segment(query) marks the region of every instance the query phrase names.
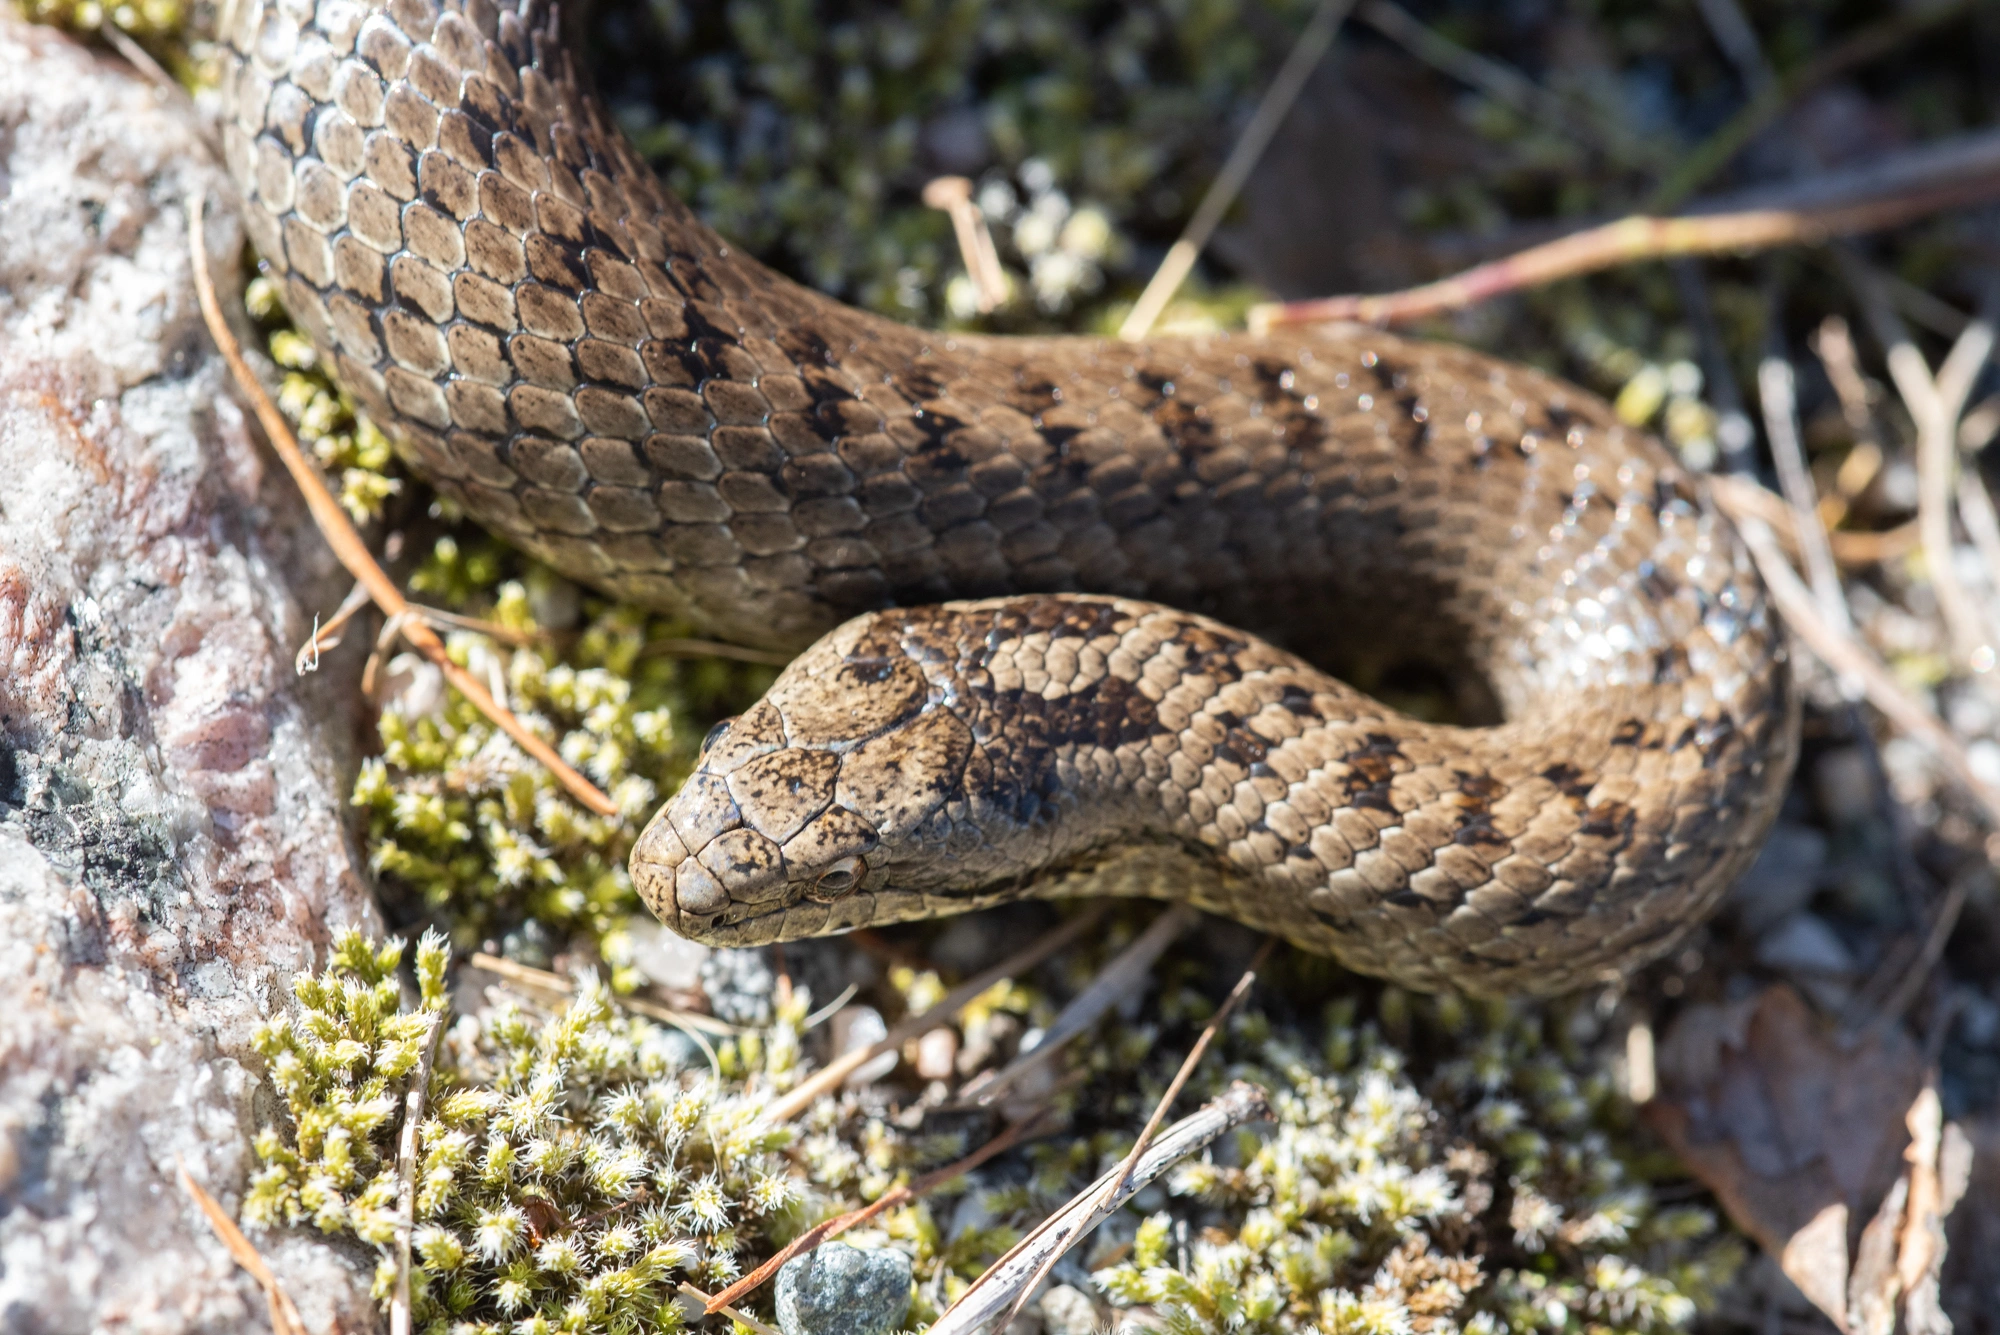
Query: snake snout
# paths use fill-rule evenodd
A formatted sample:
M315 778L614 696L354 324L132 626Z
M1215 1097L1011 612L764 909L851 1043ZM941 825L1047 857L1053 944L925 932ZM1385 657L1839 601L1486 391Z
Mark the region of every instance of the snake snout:
M803 901L827 905L852 896L869 880L868 858L883 842L875 823L835 798L843 762L835 752L811 747L750 747L733 734L747 725L741 721L710 740L701 767L651 821L634 846L630 864L635 886L653 912L678 932L693 939L726 938L734 944L759 935L758 920L780 921L784 910Z

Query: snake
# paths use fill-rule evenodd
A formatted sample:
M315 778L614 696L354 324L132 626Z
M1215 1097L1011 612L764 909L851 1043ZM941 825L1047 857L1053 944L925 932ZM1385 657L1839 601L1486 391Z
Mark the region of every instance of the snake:
M642 901L678 934L719 946L752 946L1038 898L1104 893L1188 902L1407 987L1491 995L1559 993L1620 975L1670 951L1749 864L1774 818L1797 751L1799 713L1780 626L1739 538L1691 470L1591 394L1545 373L1457 347L1354 326L1114 340L929 331L858 310L785 278L727 243L661 184L592 89L550 0L234 0L221 19L220 141L246 229L294 322L415 473L489 530L580 583L739 644L797 653L759 702L709 734L689 779L634 839L629 872ZM1323 669L1379 684L1388 661L1442 664L1489 706L1452 719L1403 713Z

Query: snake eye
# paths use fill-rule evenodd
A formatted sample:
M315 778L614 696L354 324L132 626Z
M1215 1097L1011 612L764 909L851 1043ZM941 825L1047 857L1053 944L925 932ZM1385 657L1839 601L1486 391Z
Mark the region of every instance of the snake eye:
M702 740L699 750L699 754L705 754L721 737L736 720L736 716L731 716L721 720L711 727Z
M821 873L806 896L816 902L829 903L839 900L857 889L865 876L866 866L859 857L851 856L838 860Z

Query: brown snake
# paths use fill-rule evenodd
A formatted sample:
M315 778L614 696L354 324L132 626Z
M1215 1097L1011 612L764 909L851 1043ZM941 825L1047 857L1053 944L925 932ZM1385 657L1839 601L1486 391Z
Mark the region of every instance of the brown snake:
M420 474L492 529L574 578L748 644L807 649L754 709L712 735L695 775L638 839L631 866L640 894L671 927L705 941L748 945L955 911L1019 896L1106 892L1186 899L1405 984L1485 993L1561 991L1657 956L1712 906L1764 837L1792 763L1798 726L1776 624L1733 533L1666 453L1579 389L1476 354L1366 331L1115 341L927 333L839 305L734 252L659 185L576 73L547 0L237 0L226 24L225 149L251 232L298 323ZM1483 729L1414 721L1213 615L1342 665L1412 657L1470 665L1508 719Z

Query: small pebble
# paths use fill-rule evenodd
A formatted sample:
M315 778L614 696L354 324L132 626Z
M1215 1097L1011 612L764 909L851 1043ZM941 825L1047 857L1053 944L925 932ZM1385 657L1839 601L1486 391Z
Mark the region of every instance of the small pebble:
M1801 912L1791 915L1759 940L1756 951L1757 962L1765 967L1781 971L1836 976L1852 975L1857 967L1851 951L1828 923L1814 914Z
M1729 898L1748 932L1755 936L1806 906L1816 892L1827 855L1827 839L1820 831L1804 825L1782 822L1775 826L1753 865L1734 885Z
M786 1335L884 1335L897 1327L908 1310L912 1280L911 1261L905 1253L891 1248L864 1251L835 1240L787 1263L778 1272L775 1301L778 1324Z
M1043 1294L1039 1304L1045 1335L1094 1335L1103 1325L1097 1307L1088 1296L1076 1288L1068 1285L1056 1285Z
M711 951L699 962L698 971L701 986L715 1015L726 1022L753 1027L768 1025L774 1016L773 1001L776 979L761 949L717 949Z
M932 1031L919 1039L916 1064L917 1074L927 1080L945 1080L952 1076L958 1049L958 1037L956 1031L947 1026Z

